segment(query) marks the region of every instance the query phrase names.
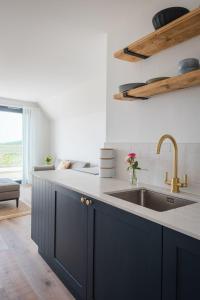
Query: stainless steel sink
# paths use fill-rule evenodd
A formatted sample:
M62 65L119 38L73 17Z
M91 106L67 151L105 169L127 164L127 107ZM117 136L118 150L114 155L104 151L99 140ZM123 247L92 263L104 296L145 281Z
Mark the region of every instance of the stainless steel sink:
M196 202L180 198L159 193L144 189L140 189L138 190L131 190L118 192L106 193L106 194L126 201L148 208L157 211L161 212L181 207L192 204Z

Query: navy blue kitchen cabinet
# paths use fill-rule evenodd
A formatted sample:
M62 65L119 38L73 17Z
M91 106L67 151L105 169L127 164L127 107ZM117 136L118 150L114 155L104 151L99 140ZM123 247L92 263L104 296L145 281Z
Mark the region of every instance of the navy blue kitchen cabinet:
M77 299L86 300L87 261L87 207L81 204L80 200L81 196L77 193L36 177L34 177L33 182L32 211L32 238L38 246L38 251L45 260L51 267Z
M162 226L153 223L141 218L93 199L85 199L90 200L89 205L81 203L81 194L37 178L35 178L33 183L32 239L38 244L39 252L78 300L115 300L122 299L127 300L131 299L142 300L150 299L157 300L161 300L161 278Z
M200 241L192 238L185 235L169 229L163 227L163 300L200 300Z
M47 257L52 257L54 249L54 230L55 208L54 186L55 185L47 181L33 176L32 185L32 203L31 226L31 237L35 242L42 253Z
M38 251L67 287L78 300L200 300L200 241L164 227L155 223L104 203L34 176L33 181L32 212L32 228L31 232L32 238L38 246ZM84 201L80 200L84 196Z
M88 260L89 264L88 269L88 300L145 300L149 299L156 300L161 300L162 246L162 226L159 225L109 205L93 200L93 204L89 207L88 214Z
M75 192L56 185L55 192L55 219L54 242L54 263L55 267L54 269L69 289L70 289L77 299L86 299L87 264L87 207L81 203L81 195Z

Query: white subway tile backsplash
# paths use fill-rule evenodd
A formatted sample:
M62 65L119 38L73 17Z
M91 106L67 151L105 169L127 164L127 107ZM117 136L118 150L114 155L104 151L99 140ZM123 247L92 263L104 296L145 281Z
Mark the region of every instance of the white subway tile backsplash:
M128 180L129 176L127 169L127 165L125 162L125 158L129 152L135 152L141 167L144 170L138 171L138 178L140 182L156 185L162 186L164 185L163 181L166 170L171 178L172 174L172 169L173 149L171 143L165 143L162 145L161 154L159 155L156 154L156 144L152 143L105 143L105 147L111 147L115 149L116 157L115 163L116 165L116 177L120 179ZM200 143L178 143L179 153L179 177L183 176L188 173L189 180L189 184L193 186L200 185Z

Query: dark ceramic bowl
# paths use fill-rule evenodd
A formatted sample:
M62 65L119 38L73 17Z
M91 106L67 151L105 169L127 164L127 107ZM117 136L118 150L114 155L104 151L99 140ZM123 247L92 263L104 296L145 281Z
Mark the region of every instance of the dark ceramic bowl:
M124 84L119 86L119 91L122 92L126 92L132 89L143 86L147 83L130 83L128 84Z
M199 60L195 58L189 58L181 60L178 64L178 73L181 74L182 74L196 70L198 70L200 67Z
M186 58L188 59L184 59L180 61L179 60L178 67L181 68L199 68L199 60L195 58Z
M182 68L178 70L178 74L182 74L194 71L199 69L199 67L190 67L192 68L186 67L188 68Z
M150 84L155 82L167 79L171 78L169 77L155 77L157 78L152 78L146 81L146 84Z
M188 13L189 11L189 10L183 7L169 7L156 13L152 20L153 25L155 29L158 29L164 26L178 18Z

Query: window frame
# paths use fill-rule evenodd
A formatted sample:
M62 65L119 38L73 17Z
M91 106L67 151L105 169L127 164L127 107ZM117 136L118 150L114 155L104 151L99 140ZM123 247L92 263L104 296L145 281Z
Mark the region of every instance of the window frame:
M13 107L2 105L0 105L0 111L7 112L15 113L19 113L22 114L23 112L23 108L17 107ZM22 182L22 180L20 179L14 181L18 183L21 184Z

